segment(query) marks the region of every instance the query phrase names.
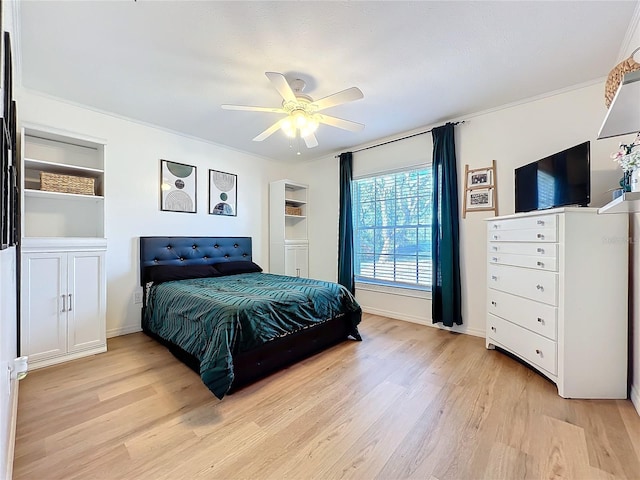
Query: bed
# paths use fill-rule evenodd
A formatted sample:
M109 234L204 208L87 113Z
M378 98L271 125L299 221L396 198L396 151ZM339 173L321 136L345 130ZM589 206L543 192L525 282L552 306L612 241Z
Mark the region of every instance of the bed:
M343 287L335 283L262 273L252 260L252 243L250 237L140 237L140 277L144 292L142 314L142 328L144 332L169 348L172 353L199 374L207 387L219 398L284 367L348 339L361 340L357 327L361 317L361 309L351 294Z

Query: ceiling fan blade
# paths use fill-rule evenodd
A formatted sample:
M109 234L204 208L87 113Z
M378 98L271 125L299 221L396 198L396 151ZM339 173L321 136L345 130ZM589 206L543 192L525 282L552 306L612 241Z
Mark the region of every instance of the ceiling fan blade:
M276 113L287 113L281 108L263 107L253 106L231 105L221 105L222 109L230 110L251 111L267 112Z
M277 131L280 127L282 123L287 117L284 118L276 122L260 134L254 138L253 137L253 141L263 141Z
M316 137L314 133L310 133L310 134L304 137L303 138L304 141L308 149L309 148L313 148L319 145Z
M362 91L356 87L352 87L347 89L320 99L312 103L312 106L315 106L316 110L319 111L331 107L353 101L364 98Z
M297 100L294 93L286 79L281 73L273 72L265 72L265 74L272 83L277 90L285 101L290 102L296 102Z
M359 123L330 116L321 113L319 120L322 123L339 128L355 132L360 131L364 129L365 125Z

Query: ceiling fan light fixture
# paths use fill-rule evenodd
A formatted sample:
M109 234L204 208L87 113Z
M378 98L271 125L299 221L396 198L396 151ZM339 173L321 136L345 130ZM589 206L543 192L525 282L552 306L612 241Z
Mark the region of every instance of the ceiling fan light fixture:
M313 134L317 129L319 125L318 115L312 115L300 109L294 111L281 122L281 129L287 137L294 138L298 135L303 138Z

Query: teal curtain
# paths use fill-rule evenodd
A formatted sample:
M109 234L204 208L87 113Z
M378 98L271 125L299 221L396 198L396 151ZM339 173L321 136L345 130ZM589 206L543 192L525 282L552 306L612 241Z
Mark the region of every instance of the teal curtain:
M433 191L432 206L433 210L432 221L432 323L442 323L449 327L462 324L459 237L458 187L453 123L432 129L433 143L433 160L432 167Z
M355 293L353 246L352 198L351 190L352 176L352 152L340 153L340 201L339 224L338 278L338 283L346 287L351 293Z

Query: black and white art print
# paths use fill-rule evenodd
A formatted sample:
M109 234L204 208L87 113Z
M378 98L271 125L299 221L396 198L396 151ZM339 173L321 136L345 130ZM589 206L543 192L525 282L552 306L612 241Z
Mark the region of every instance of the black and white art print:
M215 170L209 170L209 214L225 216L237 216L237 175Z
M166 211L193 213L197 213L197 176L196 167L166 160L161 160L161 180L160 184L161 210Z

